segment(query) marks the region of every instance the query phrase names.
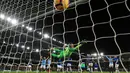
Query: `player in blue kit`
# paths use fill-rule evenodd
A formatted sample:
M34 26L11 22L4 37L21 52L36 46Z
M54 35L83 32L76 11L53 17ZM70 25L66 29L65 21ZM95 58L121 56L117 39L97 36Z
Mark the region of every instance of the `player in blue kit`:
M61 71L62 70L63 72L63 63L61 59L59 59L57 65L57 72Z
M72 72L72 66L71 68L72 64L71 65L72 58L68 58L67 67L67 73L68 71Z
M32 64L30 62L27 67L28 72L29 71L33 71L31 70L32 68Z
M115 66L115 72L118 73L119 73L119 58L115 56L114 60Z
M42 55L40 58L41 61L41 65L40 68L42 72L42 68L45 72L46 70L46 57L43 58Z
M94 70L97 71L98 71L98 64L96 62L94 65Z
M47 58L47 66L48 72L50 72L51 64L51 58Z
M109 63L109 69L110 73L113 73L113 68L114 66L113 61L114 63L114 58L110 57L112 56L107 57L109 56L104 56L108 59Z

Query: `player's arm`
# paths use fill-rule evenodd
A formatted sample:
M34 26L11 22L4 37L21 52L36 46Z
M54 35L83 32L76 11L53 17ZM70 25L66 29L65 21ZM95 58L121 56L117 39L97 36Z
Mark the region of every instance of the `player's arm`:
M115 63L117 64L119 60L117 59Z
M53 48L53 50L57 52L60 52L63 51L58 48Z
M52 52L51 56L58 58L60 58L64 57L63 52L63 50L61 53L57 55L58 54L53 54Z
M110 58L108 56L104 56L109 60Z
M115 58L114 62L115 60L115 63L118 63L119 59L117 58Z
M42 59L42 56L40 56L40 63Z
M75 48L77 49L82 46L83 43L88 43L86 42L83 41L79 42Z
M48 60L50 58L48 57L45 59Z
M74 53L74 51L79 49L80 46L82 46L82 44L78 44L77 46L71 49L71 47L68 47L70 51L73 51Z
M76 49L80 49L78 48L82 46L82 44L78 44L75 48Z
M78 48L83 45L79 44L74 48Z

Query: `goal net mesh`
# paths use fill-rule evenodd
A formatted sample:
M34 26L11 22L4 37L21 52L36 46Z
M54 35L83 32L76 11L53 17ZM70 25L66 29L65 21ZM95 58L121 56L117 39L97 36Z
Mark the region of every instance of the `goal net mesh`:
M69 57L73 60L69 60L68 57L66 58L61 59L63 63L63 72L67 71L67 62L71 63L72 71L77 71L81 72L86 71L90 71L90 60L92 64L93 62L92 68L93 68L92 72L95 71L103 72L105 71L109 71L109 61L106 56L114 58L115 57L119 57L119 71L123 71L128 73L130 70L129 44L130 31L129 27L130 21L130 1L126 0L70 0L70 7L63 11L56 11L53 4L53 0L1 0L0 3L0 72L6 73L17 72L15 73L22 72L37 72L41 71L41 62L40 58L41 56L46 58L50 57L52 62L49 70L53 71L57 71L58 58L51 56L52 53L51 48L55 47L65 49L62 47L66 44L72 44L77 45L80 41L82 45L76 52L73 52ZM86 68L79 68L79 64L80 65L84 63ZM95 68L95 65L98 65L98 69Z

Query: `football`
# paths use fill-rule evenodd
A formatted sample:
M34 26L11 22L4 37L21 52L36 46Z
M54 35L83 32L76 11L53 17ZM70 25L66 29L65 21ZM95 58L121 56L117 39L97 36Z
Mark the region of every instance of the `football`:
M54 0L54 7L57 9L55 10L62 11L66 10L69 6L69 0Z

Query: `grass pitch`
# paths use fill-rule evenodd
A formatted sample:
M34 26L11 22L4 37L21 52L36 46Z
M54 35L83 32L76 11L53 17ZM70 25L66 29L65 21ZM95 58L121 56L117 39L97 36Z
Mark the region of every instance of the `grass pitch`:
M48 73L50 72L39 72L33 71L29 72L25 71L0 71L0 73ZM52 71L50 73L63 73L63 72L58 72L54 71L56 72ZM85 72L81 72L84 73L91 73L89 72L83 71ZM100 72L92 72L95 73L102 73ZM111 73L109 72L102 72L105 73ZM122 73L126 73L128 72L119 72ZM77 72L71 72L74 73L79 73ZM67 73L65 71L64 73ZM68 73L70 73L69 71ZM129 71L128 73L129 73L130 73ZM114 71L114 73L115 73L115 72Z

